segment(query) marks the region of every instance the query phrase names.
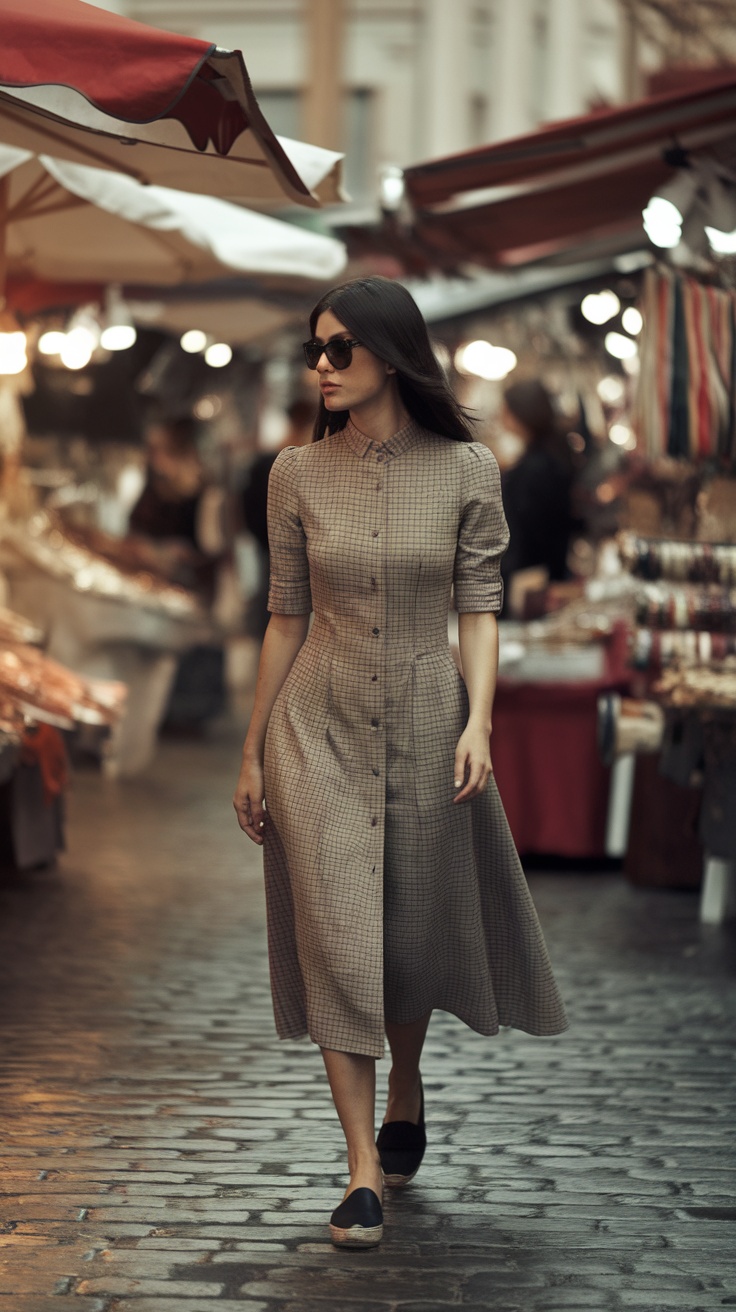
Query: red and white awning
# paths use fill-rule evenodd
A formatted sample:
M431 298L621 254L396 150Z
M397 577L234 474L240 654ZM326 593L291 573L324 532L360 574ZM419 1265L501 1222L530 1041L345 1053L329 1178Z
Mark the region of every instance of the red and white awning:
M415 214L410 231L386 224L376 235L380 254L421 258L426 268L455 268L474 263L506 268L593 248L620 251L645 244L640 215L652 195L676 174L670 153L675 148L708 154L732 170L736 164L736 70L712 70L707 84L684 86L626 106L596 111L587 116L549 125L527 135L409 167L404 174L406 193ZM371 242L365 229L354 238L345 230L350 249L365 252Z
M241 52L223 50L205 41L159 30L77 0L0 0L0 141L7 145L125 174L138 181L253 202L290 201L308 205L340 198L339 155L296 143L280 142L259 109Z

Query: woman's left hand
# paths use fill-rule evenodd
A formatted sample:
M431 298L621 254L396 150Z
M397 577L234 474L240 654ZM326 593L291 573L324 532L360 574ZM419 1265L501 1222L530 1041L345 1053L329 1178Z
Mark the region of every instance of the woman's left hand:
M462 789L453 800L454 804L468 801L480 795L484 790L492 771L490 751L490 736L488 730L468 724L457 744L454 771L454 787Z

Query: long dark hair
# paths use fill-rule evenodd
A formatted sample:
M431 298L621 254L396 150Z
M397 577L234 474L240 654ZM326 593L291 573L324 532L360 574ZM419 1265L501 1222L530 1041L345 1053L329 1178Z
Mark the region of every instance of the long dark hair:
M309 320L311 336L315 336L319 315L329 310L366 347L377 357L395 368L400 398L407 412L420 426L441 436L460 441L472 441L471 419L457 401L432 350L425 321L411 294L399 283L379 275L351 280L327 292L313 309ZM328 412L321 397L313 433L313 442L344 428L350 415L347 410Z

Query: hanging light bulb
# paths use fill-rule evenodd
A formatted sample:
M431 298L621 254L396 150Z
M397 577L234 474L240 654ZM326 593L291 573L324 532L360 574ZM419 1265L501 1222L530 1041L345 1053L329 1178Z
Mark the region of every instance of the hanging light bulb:
M48 330L41 335L38 341L38 349L41 354L50 356L53 355L59 355L64 344L66 336L64 332L57 330Z
M705 232L712 250L717 254L724 255L729 255L736 254L736 231L730 232L724 232L709 226L705 226Z
M634 306L629 306L624 311L622 317L622 325L626 332L633 336L637 336L641 331L643 327L643 317L640 311Z
M10 331L0 331L0 375L15 375L21 373L27 365L27 341L25 333L20 328Z
M0 374L9 375L15 375L21 373L27 365L27 341L26 334L21 328L13 313L7 309L0 308Z
M208 341L207 334L200 330L193 329L185 332L180 339L180 347L187 353L195 354L205 350Z
M68 369L77 370L83 368L89 363L96 345L93 333L83 324L73 328L65 335L65 339L60 352L61 361Z
M124 299L119 285L115 284L107 288L105 299L105 325L100 337L100 344L103 349L113 351L126 350L133 346L137 338L137 333L132 321L130 311Z
M622 360L633 359L638 353L637 343L629 337L617 332L613 331L606 334L605 341L605 349L615 358Z
M59 353L61 361L66 367L75 370L83 368L88 364L100 342L100 326L95 305L90 304L75 311L70 321Z
M401 206L404 197L405 189L404 174L402 169L393 165L387 165L381 171L379 177L379 193L381 209L386 213L395 213Z
M233 354L232 349L227 343L218 342L211 345L205 350L204 357L207 364L212 367L217 368L223 367L230 363Z
M609 430L609 438L615 445L622 446L627 446L631 440L632 432L628 425L621 423L614 423Z
M619 312L620 306L619 298L613 290L607 289L597 293L591 293L585 296L581 304L581 312L588 321L596 325L602 325L612 318Z
M674 249L681 241L683 224L693 206L699 186L703 185L702 159L675 148L664 153L665 162L674 167L675 171L670 181L661 186L643 211L644 230L652 243L662 249Z
M603 402L610 405L614 405L622 401L625 394L625 384L621 378L611 375L602 378L597 385L597 391L600 398Z
M476 376L488 381L501 381L516 367L517 358L513 351L502 347L496 347L486 340L478 339L459 348L455 355L455 364L459 372Z
M100 344L105 350L114 351L126 350L133 346L137 338L137 332L133 324L111 324L104 329L101 335Z
M662 249L674 249L681 241L683 216L673 202L659 196L653 196L642 213L644 230L653 244Z

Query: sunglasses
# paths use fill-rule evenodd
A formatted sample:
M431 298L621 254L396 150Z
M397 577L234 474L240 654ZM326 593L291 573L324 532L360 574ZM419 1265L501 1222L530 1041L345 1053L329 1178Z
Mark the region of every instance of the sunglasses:
M352 351L354 347L361 345L357 340L335 337L324 343L313 339L303 344L303 348L307 367L311 370L315 370L322 355L325 354L330 364L337 370L345 370L352 362Z

